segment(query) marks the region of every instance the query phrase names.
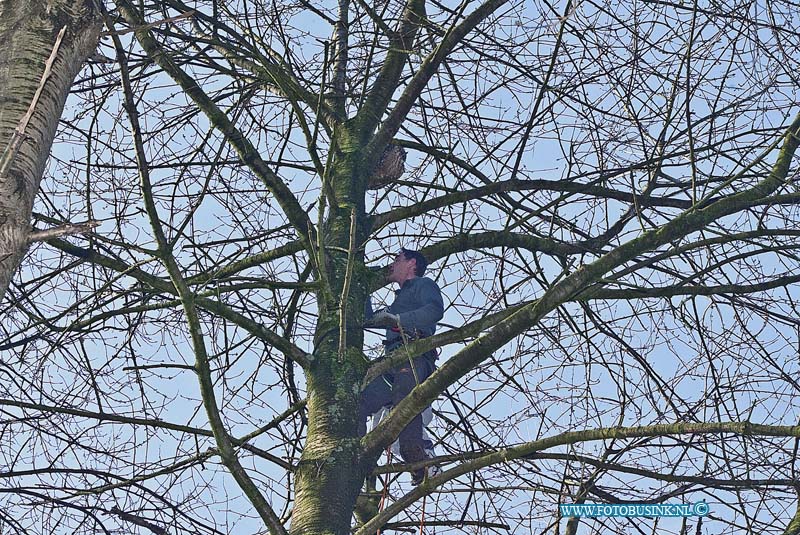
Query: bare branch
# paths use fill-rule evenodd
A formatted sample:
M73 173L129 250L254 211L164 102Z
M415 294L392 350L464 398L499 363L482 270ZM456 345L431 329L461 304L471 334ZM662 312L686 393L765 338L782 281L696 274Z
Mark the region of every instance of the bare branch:
M89 233L102 224L98 221L89 221L84 223L70 224L62 225L54 228L43 230L33 230L29 236L30 243L64 237Z

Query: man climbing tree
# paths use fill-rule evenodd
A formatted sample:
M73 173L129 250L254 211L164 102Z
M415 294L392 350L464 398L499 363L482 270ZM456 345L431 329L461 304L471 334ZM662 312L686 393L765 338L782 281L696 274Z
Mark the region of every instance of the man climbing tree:
M432 279L424 277L427 261L422 253L403 248L389 267L387 281L399 284L394 302L390 306L373 313L370 299L368 298L365 327L385 327L387 336L383 342L387 354L397 351L403 351L409 342L432 336L436 330L436 325L443 315L444 307L440 289ZM397 404L409 394L413 388L430 376L435 369L436 351L430 350L419 356L408 355L408 360L370 383L362 393L359 409L359 432L362 437L365 433L367 416L378 412L384 406ZM426 451L432 449L432 442L423 437L423 415L418 413L399 435L400 454L405 462L414 463L424 460L427 456ZM412 484L416 486L421 483L425 475L425 468L419 468L412 473Z

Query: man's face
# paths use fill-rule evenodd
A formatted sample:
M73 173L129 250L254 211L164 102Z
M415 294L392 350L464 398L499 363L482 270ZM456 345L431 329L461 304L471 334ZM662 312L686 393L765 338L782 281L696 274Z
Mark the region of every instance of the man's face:
M388 266L388 278L389 282L395 282L401 284L407 280L415 276L416 260L412 259L407 259L401 251L396 257L393 263Z

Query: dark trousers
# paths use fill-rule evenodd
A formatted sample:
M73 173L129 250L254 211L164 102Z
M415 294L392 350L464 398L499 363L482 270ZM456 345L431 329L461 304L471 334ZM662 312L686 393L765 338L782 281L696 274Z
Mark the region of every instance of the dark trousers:
M405 362L390 372L376 379L368 385L361 395L359 410L359 434L363 437L366 433L366 422L369 415L377 413L382 407L389 405L395 406L415 388L417 383L409 362ZM432 441L422 439L423 426L422 417L419 413L399 435L400 452L403 459L407 464L423 460L425 456L424 449L432 447ZM430 376L435 368L433 355L426 354L413 360L417 378L420 383Z

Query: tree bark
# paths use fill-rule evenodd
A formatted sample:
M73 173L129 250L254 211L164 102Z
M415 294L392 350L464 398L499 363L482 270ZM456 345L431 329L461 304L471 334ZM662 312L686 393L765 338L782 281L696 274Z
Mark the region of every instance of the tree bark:
M360 162L364 159L361 150L345 126L340 126L336 143L338 149L332 163L331 185L339 204L331 207L326 223L318 230L324 239L324 248L317 265L328 273L322 279L329 283L328 291L318 293L319 313L316 329L313 358L310 366L306 369L308 430L300 464L296 471L294 504L290 535L350 535L353 511L367 472L373 468L377 457L364 457L357 421L361 386L368 364L362 352L364 334L362 329L365 301L368 295L369 272L364 263L364 243L368 234ZM326 300L325 293L334 297L332 302Z
M50 0L46 2L19 0L0 0L0 126L0 149L2 153L0 169L0 300L4 296L11 280L26 251L31 230L30 219L32 209L63 107L73 81L88 56L95 50L101 26L95 0ZM57 44L57 49L48 78L43 79L46 65ZM21 122L35 102L26 125ZM59 42L58 35L63 28L65 32ZM36 99L37 88L41 92Z
M358 395L352 385L357 385L359 380L353 366L345 362L338 366L335 353L330 352L331 358L324 358L309 375L308 419L309 423L308 436L303 451L301 461L296 472L294 505L290 531L291 535L350 535L352 512L365 475L360 457L360 441L357 433Z

